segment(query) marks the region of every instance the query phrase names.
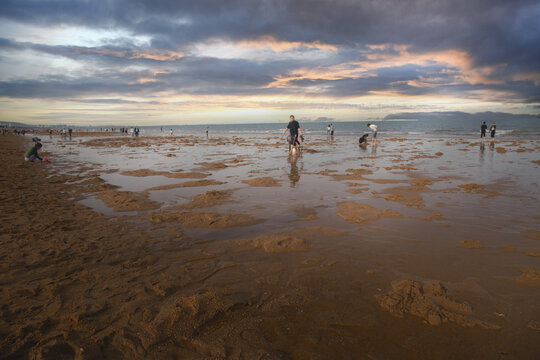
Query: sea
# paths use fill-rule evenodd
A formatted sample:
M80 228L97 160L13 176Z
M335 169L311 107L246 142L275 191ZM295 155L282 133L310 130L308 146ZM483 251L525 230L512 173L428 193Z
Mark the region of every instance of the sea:
M481 121L461 120L436 120L421 119L417 120L385 120L373 122L379 127L379 137L431 138L453 138L474 139L480 136ZM174 135L196 135L205 134L207 127L210 135L254 136L261 135L265 136L274 135L279 136L286 127L288 122L251 123L247 124L212 124L188 125L139 126L141 136L170 135L172 129ZM522 139L540 139L540 118L538 119L518 119L500 120L496 122L496 138L511 139L515 138ZM333 122L335 136L343 136L358 137L371 131L364 120L354 122ZM326 135L329 123L315 122L300 122L301 127L306 135ZM79 128L78 131L88 131L105 130L106 128L92 127L94 128ZM491 122L486 122L488 129L488 138Z

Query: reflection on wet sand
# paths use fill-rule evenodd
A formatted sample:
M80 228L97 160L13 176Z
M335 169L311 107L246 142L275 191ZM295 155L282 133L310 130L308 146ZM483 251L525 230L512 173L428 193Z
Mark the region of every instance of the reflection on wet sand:
M485 145L482 141L480 144L479 159L479 164L482 165L484 164L485 156Z
M298 162L299 160L302 156L301 152L298 153L294 155L290 154L288 158L288 162L290 168L288 176L290 181L290 187L294 188L300 179L301 173L303 170L303 163L304 162L300 161L300 167L298 166Z

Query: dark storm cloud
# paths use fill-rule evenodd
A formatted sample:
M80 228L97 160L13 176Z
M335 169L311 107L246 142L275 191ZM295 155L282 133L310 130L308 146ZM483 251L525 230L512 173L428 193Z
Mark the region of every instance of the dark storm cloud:
M403 44L418 53L458 49L465 51L472 59L473 67L493 66L490 79L500 81L498 85L475 84L452 85L453 75L438 74L442 79L433 87L410 86L409 81L419 81L442 69L423 66L398 67L377 71L376 76L358 79L344 78L336 80L302 79L292 81L291 85L301 86L295 89L280 89L281 93L307 92L313 95L322 94L337 96L363 95L373 91L392 91L409 95L462 93L466 95L477 90L511 91L510 100L534 103L540 101L539 87L531 80L513 81L513 75L538 72L540 60L540 5L537 0L496 0L442 1L410 0L362 1L292 0L283 1L221 0L133 0L89 1L60 0L50 1L8 0L2 2L0 18L46 27L64 25L81 26L100 30L121 29L136 35L150 37L150 50L183 51L191 44L211 39L242 40L271 36L278 40L308 42L318 41L338 46L340 50L331 61L335 63L361 57L353 49L370 44ZM151 91L174 90L180 93L205 94L267 94L278 90L264 88L276 78L302 66L315 66L323 64L307 57L301 61L261 61L177 58L165 62L149 58L133 58L134 51L142 50L127 39L118 39L94 48L21 43L0 38L0 48L12 51L27 49L70 58L97 61L110 68L145 63L174 64L167 75L160 76L158 83L134 84L138 74L118 70L119 74L110 78L61 79L5 82L0 85L0 95L17 97L60 96L66 93L82 94L117 91L121 94L143 94ZM387 52L398 51L390 47Z
M317 96L350 97L365 95L375 92L390 92L403 95L419 95L434 94L449 95L458 94L463 97L474 96L473 91L482 90L490 90L494 92L492 101L512 101L530 103L540 102L538 87L531 81L513 81L500 84L453 84L456 75L452 72L442 72L443 68L439 65L424 66L410 65L383 68L368 72L364 78L342 78L334 80L310 78L288 81L290 86L283 88L268 87L279 75L293 70L302 64L295 60L257 62L241 59L223 59L187 56L173 61L157 61L149 59L130 59L96 53L105 50L118 53L120 49L103 48L83 51L79 47L20 44L8 41L0 41L0 49L28 49L66 57L73 59L89 59L101 65L87 69L84 75L76 78L60 76L48 76L36 79L14 80L0 82L0 96L19 98L65 98L91 96L148 96L165 91L172 94L213 95L259 95L282 94ZM131 71L123 69L129 64L134 65L147 63L159 64L166 63L161 74L149 70ZM437 86L412 86L410 82L422 82L426 81ZM504 92L504 98L497 98L497 92ZM429 78L432 74L438 75L434 81Z
M189 58L185 58L169 72L154 74L150 71L132 71L128 70L118 71L115 67L101 68L81 77L47 76L35 79L0 81L0 96L19 98L68 98L88 96L118 95L127 96L149 96L164 91L175 94L230 94L245 95L283 93L283 89L268 89L263 87L274 79L265 73L262 65L245 60L232 59L228 60L209 58Z
M12 0L3 2L2 17L28 23L48 25L80 25L96 28L122 28L136 33L152 36L155 46L169 47L216 37L236 40L268 35L288 41L320 41L332 44L369 44L388 43L409 44L417 50L461 48L470 53L478 64L489 65L515 61L526 67L537 65L540 54L540 4L534 0L474 0L457 2L452 0L434 1L416 0L356 1L298 0L268 1L236 0L232 1L212 0L186 1L160 0L75 1L71 0L45 1Z
M116 79L96 78L80 78L74 79L55 77L49 79L35 80L4 81L0 82L0 97L27 98L69 98L74 96L95 95L113 94L134 95L139 94L143 91L149 91L157 87L152 83L131 85L121 80L117 76Z

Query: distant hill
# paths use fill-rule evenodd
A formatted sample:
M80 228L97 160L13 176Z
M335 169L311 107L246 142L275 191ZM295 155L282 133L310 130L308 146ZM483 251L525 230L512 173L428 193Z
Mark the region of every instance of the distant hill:
M22 123L14 122L10 122L0 121L0 126L5 127L5 126L18 127L32 127L32 125L30 125Z
M515 120L523 120L540 119L540 115L526 114L513 114L501 112L485 112L471 113L456 111L452 112L407 112L391 114L387 115L383 120L460 120L483 121Z
M0 126L3 127L9 126L13 127L28 128L58 128L69 127L66 125L48 125L32 124L28 124L16 122L12 122L0 121Z

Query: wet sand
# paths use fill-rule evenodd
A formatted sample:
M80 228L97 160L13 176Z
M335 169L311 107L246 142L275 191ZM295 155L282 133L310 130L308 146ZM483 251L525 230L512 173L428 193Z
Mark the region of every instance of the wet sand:
M66 359L173 358L252 359L456 359L534 359L540 357L540 238L539 141L502 141L493 146L449 139L382 139L379 147L363 149L347 143L347 138L307 137L303 152L294 157L287 156L285 145L272 135L250 140L233 136L200 137L192 136L130 138L116 135L90 134L69 139L41 137L51 164L24 162L23 155L31 140L10 134L0 139L4 163L1 171L0 358Z

